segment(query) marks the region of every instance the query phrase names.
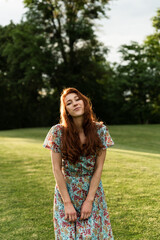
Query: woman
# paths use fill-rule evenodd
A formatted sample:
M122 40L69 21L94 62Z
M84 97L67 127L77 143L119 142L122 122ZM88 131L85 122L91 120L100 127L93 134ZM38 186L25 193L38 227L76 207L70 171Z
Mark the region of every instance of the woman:
M106 155L106 148L115 144L114 143L106 126L102 122L98 122L92 110L92 106L90 100L76 89L74 88L65 88L61 94L60 111L60 123L52 126L47 135L43 144L44 147L51 150L51 156L53 171L56 181L54 200L54 221L55 239L59 240L78 239L90 239L94 240L103 239L114 239L110 222L110 220L101 179L102 170Z

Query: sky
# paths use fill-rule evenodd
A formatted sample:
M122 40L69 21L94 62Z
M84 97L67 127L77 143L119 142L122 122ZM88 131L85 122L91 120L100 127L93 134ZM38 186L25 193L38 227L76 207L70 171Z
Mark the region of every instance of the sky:
M154 28L152 26L151 18L156 15L157 8L160 8L160 0L112 0L108 6L110 7L110 10L107 10L107 14L109 18L97 21L96 32L99 40L109 47L110 51L108 58L109 61L114 62L114 61L119 62L120 60L120 55L118 51L119 46L123 44L128 44L132 41L136 41L142 43L146 36L151 34L154 32ZM26 10L23 5L23 0L0 0L0 25L4 26L9 24L11 19L15 24L19 22Z

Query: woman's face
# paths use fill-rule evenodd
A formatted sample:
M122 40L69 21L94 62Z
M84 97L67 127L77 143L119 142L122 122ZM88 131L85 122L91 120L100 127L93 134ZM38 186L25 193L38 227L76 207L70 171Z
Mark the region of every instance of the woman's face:
M78 117L83 115L84 113L84 104L83 100L79 98L79 96L75 93L72 93L68 94L65 98L65 104L67 112L73 117Z

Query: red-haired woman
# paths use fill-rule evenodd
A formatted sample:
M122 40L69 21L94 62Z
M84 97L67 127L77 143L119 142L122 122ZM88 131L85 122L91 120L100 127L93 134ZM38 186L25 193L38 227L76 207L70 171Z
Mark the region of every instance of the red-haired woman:
M106 240L109 239L114 240L108 211L101 179L102 170L106 155L106 149L114 144L107 127L102 122L98 122L95 115L92 110L92 105L89 99L75 88L65 88L61 94L60 111L60 123L52 126L47 135L43 144L44 147L51 150L51 156L53 171L56 181L54 200L54 223L55 239L59 240L78 239Z

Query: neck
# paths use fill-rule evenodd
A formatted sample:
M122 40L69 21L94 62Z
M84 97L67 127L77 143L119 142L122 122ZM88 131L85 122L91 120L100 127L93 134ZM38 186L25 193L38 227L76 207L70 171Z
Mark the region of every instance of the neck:
M73 118L73 121L78 131L81 132L83 131L83 126L82 128L83 120L83 116L81 116Z

